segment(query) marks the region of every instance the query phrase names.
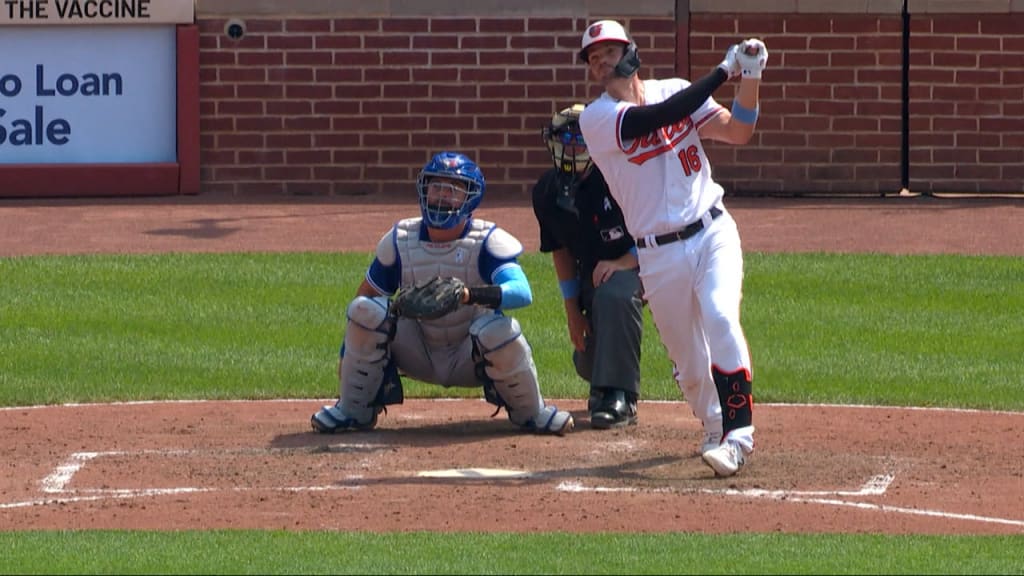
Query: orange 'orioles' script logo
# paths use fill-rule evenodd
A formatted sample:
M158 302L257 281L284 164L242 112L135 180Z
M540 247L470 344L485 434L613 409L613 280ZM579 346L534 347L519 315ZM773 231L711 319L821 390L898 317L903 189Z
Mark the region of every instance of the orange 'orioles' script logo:
M683 140L693 130L693 124L688 117L677 123L667 126L659 130L633 140L631 145L622 151L629 157L628 161L640 166L649 160L667 152L671 152L677 144Z

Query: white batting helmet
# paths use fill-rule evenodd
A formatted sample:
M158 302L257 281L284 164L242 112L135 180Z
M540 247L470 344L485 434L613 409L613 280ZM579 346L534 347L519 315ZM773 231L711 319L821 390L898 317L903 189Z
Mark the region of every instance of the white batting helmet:
M581 47L579 54L580 58L583 62L587 62L586 50L590 45L601 42L608 41L614 41L623 43L629 46L632 42L624 28L619 22L612 20L602 20L589 25L582 36Z

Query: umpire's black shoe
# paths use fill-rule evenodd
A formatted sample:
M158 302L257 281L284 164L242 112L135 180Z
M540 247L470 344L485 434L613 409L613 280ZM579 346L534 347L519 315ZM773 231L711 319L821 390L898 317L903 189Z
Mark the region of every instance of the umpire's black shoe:
M595 408L591 410L591 424L593 428L602 429L616 428L636 424L638 420L637 411L637 396L620 389L605 389L601 400Z

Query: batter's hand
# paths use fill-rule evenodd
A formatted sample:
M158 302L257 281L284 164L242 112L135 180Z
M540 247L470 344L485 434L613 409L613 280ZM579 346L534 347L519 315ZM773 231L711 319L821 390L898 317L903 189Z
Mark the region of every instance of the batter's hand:
M718 66L726 72L729 78L733 78L739 76L741 73L741 69L737 59L737 55L740 45L738 44L730 47L727 52L724 59Z
M764 43L758 39L748 39L740 43L736 58L741 70L742 78L760 79L763 71L766 67L768 56L768 52Z

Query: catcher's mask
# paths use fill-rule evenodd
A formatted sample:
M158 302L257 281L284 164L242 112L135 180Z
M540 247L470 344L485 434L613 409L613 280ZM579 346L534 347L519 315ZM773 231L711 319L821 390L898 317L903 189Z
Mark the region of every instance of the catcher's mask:
M620 77L627 78L636 73L641 63L636 43L629 37L624 28L619 22L612 20L603 20L591 24L585 31L582 38L579 56L584 63L588 63L587 50L591 45L609 41L621 43L625 45L622 56L614 70L615 74Z
M424 167L417 178L417 186L422 216L429 227L437 229L451 229L465 222L481 202L485 189L485 180L479 167L464 154L450 152L437 153Z
M575 213L575 190L587 175L592 165L592 161L579 125L579 117L584 108L584 104L575 104L556 113L552 118L551 124L543 128L542 133L545 142L551 154L553 163L558 172L557 181L560 187L556 200L557 206Z
M582 179L591 165L591 158L579 125L579 118L584 108L584 104L575 104L560 111L553 116L550 124L542 129L542 136L552 156L553 163L562 176L568 176L574 180Z

